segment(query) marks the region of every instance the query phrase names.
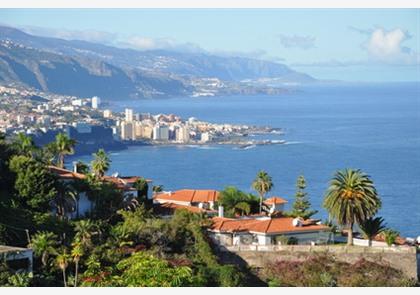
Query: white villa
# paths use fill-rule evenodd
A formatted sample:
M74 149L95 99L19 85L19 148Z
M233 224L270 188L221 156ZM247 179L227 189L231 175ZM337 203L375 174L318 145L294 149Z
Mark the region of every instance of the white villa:
M219 217L214 217L212 226L208 230L211 238L216 244L224 246L255 245L273 245L278 243L277 237L282 236L289 238L294 238L298 244L307 244L311 245L318 244L324 244L328 242L333 238L330 228L315 220L305 220L297 218L283 217L258 216L258 217L229 218Z
M125 198L133 197L137 197L138 191L133 187L135 183L141 177L135 176L122 176L114 175L112 176L104 176L102 180L113 184L120 190L122 191ZM73 182L86 179L88 177L84 174L78 173L74 167L74 171L72 171L54 166L49 166L49 170L53 173L59 177L59 179L65 183L71 184ZM91 211L93 206L92 202L88 198L86 192L80 192L77 204L75 204L76 207L74 212L68 217L73 218L79 216L83 216L87 213ZM149 190L148 195L151 196L151 180L146 180L149 185Z

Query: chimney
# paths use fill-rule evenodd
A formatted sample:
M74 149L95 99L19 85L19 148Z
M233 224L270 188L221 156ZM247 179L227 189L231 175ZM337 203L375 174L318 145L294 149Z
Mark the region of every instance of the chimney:
M79 163L74 161L73 164L73 171L74 173L78 173L77 167L77 163Z
M218 217L219 217L223 218L224 216L224 207L222 206L218 206Z
M302 226L302 222L300 218L294 218L292 221L293 226L296 227L300 227Z

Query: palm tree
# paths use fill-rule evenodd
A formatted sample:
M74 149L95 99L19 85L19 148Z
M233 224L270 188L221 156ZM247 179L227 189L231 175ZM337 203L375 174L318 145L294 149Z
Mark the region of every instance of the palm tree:
M49 256L52 254L56 254L57 250L56 252L55 246L57 245L57 237L54 233L42 231L43 232L37 232L32 238L30 245L29 245L33 250L36 256L41 257L41 261L44 268L47 265Z
M140 200L147 200L148 194L148 189L149 187L146 179L144 178L140 178L135 182L133 187L137 189L137 193L139 201Z
M83 247L80 241L76 240L72 245L73 247L71 253L72 258L73 256L73 260L75 263L75 269L74 286L77 287L78 272L79 266L79 262L81 257L84 254Z
M328 210L330 215L337 220L338 224L345 226L348 226L348 245L353 245L353 226L355 222L360 224L369 218L375 215L381 206L381 202L373 183L369 176L364 173L360 170L346 169L347 170L337 171L330 183L325 195L323 206Z
M153 194L154 196L158 194L158 193L163 191L163 185L156 185L152 187Z
M233 209L235 213L238 212L241 216L246 215L248 215L250 213L251 209L250 205L246 202L240 202L236 204L235 205Z
M62 221L70 213L77 211L78 215L78 202L79 200L77 191L69 185L65 184L61 184L58 189L58 193L56 197L52 200L51 205L56 208L56 213Z
M369 242L369 247L371 247L373 238L384 231L386 227L385 228L384 220L382 217L378 217L374 218L371 217L360 223L359 226L365 238L367 238Z
M26 156L32 156L32 153L35 149L36 148L33 141L32 137L25 135L25 133L21 132L19 133L18 133L14 139L13 144L12 144L18 154Z
M94 159L91 163L92 169L96 177L99 178L103 177L108 170L109 169L111 160L109 158L107 154L103 149L99 149L96 153L93 154L94 158Z
M396 240L399 236L399 232L395 230L388 228L383 231L383 236L387 245L390 246L392 246L395 242Z
M75 224L75 233L76 231L75 238L76 240L80 241L80 243L83 247L85 249L90 249L92 246L92 236L97 235L98 233L97 225L92 221L88 219L82 219L84 220L77 221Z
M273 188L274 184L273 184L271 176L269 176L267 172L266 172L262 170L260 171L259 171L255 179L252 184L252 188L256 191L258 192L260 198L259 211L261 214L262 210L262 204L263 200L265 197L266 193L270 191Z
M64 287L67 287L66 274L66 270L68 266L68 262L70 258L70 255L66 253L66 249L64 248L62 253L57 255L56 260L56 264L62 271L63 277Z
M68 155L74 154L74 147L76 143L77 142L73 139L69 138L66 134L62 133L58 133L56 136L55 146L57 154L57 166L61 168L64 168L64 158L67 154Z

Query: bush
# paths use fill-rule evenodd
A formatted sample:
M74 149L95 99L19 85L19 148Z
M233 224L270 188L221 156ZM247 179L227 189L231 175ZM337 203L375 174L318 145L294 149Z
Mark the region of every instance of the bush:
M289 237L282 235L276 237L276 242L281 245L297 245L298 243L298 239L294 237Z
M388 246L392 246L395 242L399 235L399 232L396 231L391 229L388 229L383 232L383 233L385 240Z
M288 245L289 241L289 238L287 236L281 235L279 237L278 235L275 239L277 243L277 244L284 245Z
M401 271L392 268L387 265L372 262L362 259L352 264L344 262L336 261L333 256L324 254L316 254L303 261L287 261L281 260L274 262L268 263L260 275L271 286L288 286L311 287L346 286L346 287L395 286L412 286L416 283L406 278Z

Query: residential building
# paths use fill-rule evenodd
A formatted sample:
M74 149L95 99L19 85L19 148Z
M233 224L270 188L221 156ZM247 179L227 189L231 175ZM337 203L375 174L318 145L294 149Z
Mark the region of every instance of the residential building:
M212 137L210 133L208 132L203 132L201 135L201 142L208 142L212 140Z
M167 125L162 125L158 124L153 127L153 140L165 141L169 140L169 129Z
M72 100L71 104L74 106L79 106L80 108L83 104L83 103L82 99L74 99L76 100Z
M212 240L216 243L223 246L256 245L274 245L279 243L277 237L282 236L290 238L294 238L297 244L306 244L310 245L317 244L324 244L330 242L333 238L333 234L328 226L322 224L316 220L305 220L297 218L285 217L270 217L266 216L260 217L226 218L222 216L212 218L213 223L209 229L209 234Z
M133 120L133 109L126 108L125 111L125 121L128 122L132 122Z
M112 116L112 111L108 109L107 109L103 111L103 117L106 118L111 118Z
M279 197L270 197L272 198L265 199L263 202L263 204L267 206L269 211L269 213L280 212L284 211L284 206L287 202L288 201L284 199Z
M111 176L106 176L102 177L102 181L108 182L114 184L116 188L120 190L122 193L123 198L137 197L137 191L134 187L134 185L138 179L142 178L138 176L120 176L116 173ZM74 163L73 171L61 168L54 166L49 166L49 170L56 175L59 179L65 183L71 183L77 181L85 180L87 177L85 174L79 173L77 171L76 163ZM75 218L78 216L83 216L90 212L93 208L94 204L88 199L86 192L79 192L79 193L75 207L75 211L68 218ZM152 196L152 180L146 179L149 185L148 197Z
M186 143L190 141L190 138L189 129L188 125L182 125L178 128L176 129L176 133L175 140L178 142Z
M100 105L101 101L101 99L99 97L95 96L94 97L93 96L91 100L92 108L94 109L98 109Z
M217 190L198 190L184 189L172 192L164 192L157 194L153 197L153 202L156 204L160 204L169 203L178 205L196 207L202 209L208 209L213 210L220 194Z
M33 269L33 250L29 248L11 247L13 246L0 245L0 261L5 262L7 266L16 271L24 270L25 271L31 273Z
M131 122L125 122L125 121L121 123L121 139L126 140L134 140L135 138L135 131L133 127L133 123Z

